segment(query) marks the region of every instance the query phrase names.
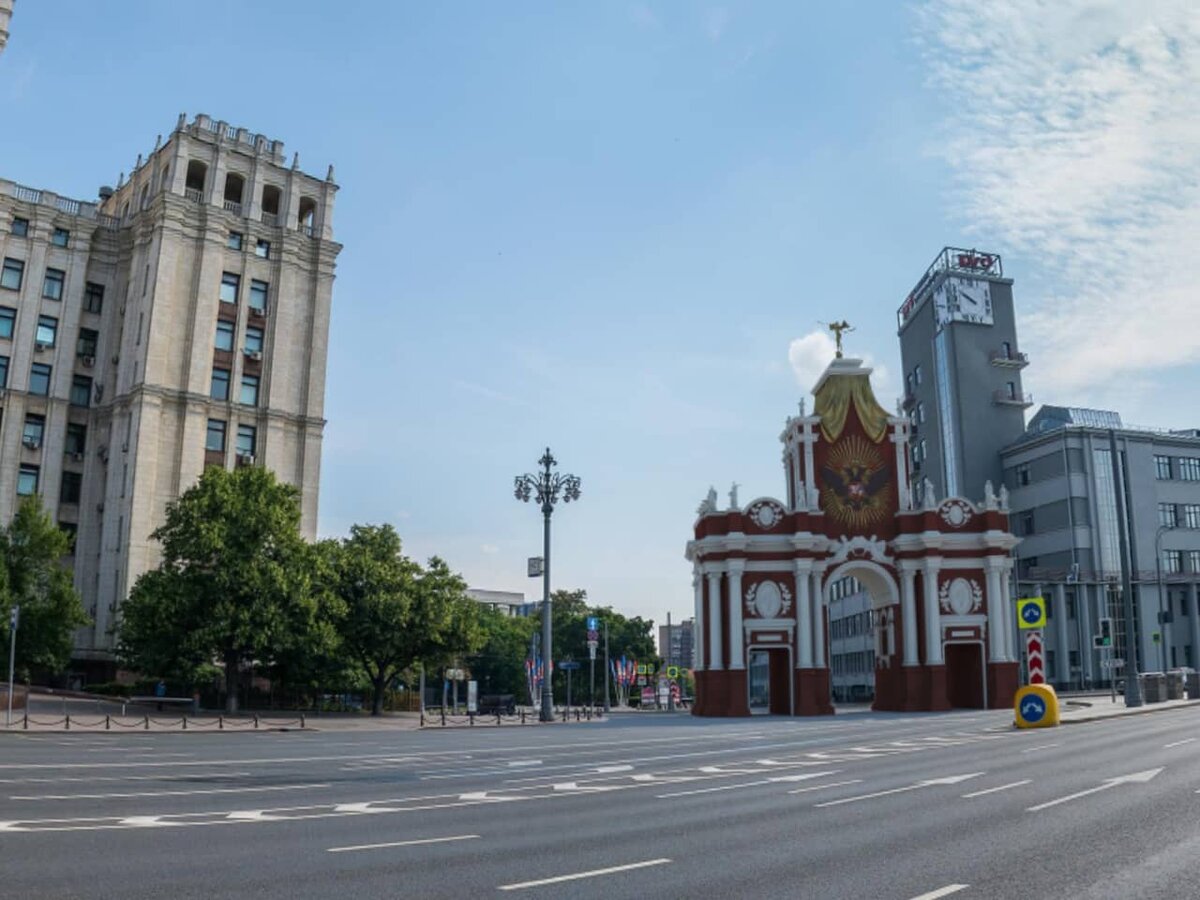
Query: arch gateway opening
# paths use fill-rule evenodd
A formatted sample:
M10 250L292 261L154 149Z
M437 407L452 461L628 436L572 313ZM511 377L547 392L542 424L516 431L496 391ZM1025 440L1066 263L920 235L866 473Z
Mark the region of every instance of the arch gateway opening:
M872 665L875 710L932 711L963 707L1009 707L1018 682L1014 625L1009 602L1010 552L1016 541L1009 531L1006 493L986 485L983 498L949 497L938 501L927 483L919 505L912 493L907 418L887 414L877 403L861 360L836 358L813 388L813 412L790 416L781 437L786 487L783 498L761 497L742 505L735 485L723 510L712 488L700 506L685 556L693 565L696 641L696 716L743 716L758 712L794 715L832 714L830 608L835 585L853 578L869 597L869 631L861 632L862 654Z

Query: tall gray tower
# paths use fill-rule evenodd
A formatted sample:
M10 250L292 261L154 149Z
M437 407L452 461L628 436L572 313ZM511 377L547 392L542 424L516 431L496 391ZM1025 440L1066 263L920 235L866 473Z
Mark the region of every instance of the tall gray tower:
M1000 255L947 247L940 252L898 310L898 330L905 383L904 407L912 423L911 451L915 496L921 497L921 485L928 478L939 498L950 495L981 498L987 479L998 487L1002 481L999 451L1025 433L1024 411L1034 402L1022 389L1021 372L1029 360L1018 349L1011 280L1004 277Z

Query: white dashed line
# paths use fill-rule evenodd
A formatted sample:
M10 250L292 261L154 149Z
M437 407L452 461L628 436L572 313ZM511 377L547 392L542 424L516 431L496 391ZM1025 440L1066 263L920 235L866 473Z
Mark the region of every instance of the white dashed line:
M552 884L613 874L631 870L667 864L673 861L668 858L660 858L650 860L582 872L573 874L499 886L498 890L510 891Z
M423 845L478 839L480 835L475 834L452 836L372 844L341 847L327 848L327 852L333 853Z

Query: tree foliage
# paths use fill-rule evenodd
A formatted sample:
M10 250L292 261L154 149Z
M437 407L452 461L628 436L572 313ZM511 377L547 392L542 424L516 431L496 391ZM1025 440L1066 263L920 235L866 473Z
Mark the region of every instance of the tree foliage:
M350 536L328 550L333 591L346 607L338 628L345 648L373 684L373 715L381 715L385 688L401 670L420 664L436 668L474 650L482 640L476 605L465 595L466 583L435 556L425 568L402 554L400 538L391 525L353 525Z
M33 671L60 672L68 665L72 648L72 632L89 622L73 584L71 571L62 564L70 549L70 540L43 509L37 496L22 499L10 524L0 532L0 657L7 675L10 644L10 610L15 604L20 606L14 669L19 677L27 679Z
M190 682L200 668L216 659L225 665L226 708L232 712L238 707L238 675L242 666L256 661L268 664L309 637L317 615L311 551L299 534L300 512L297 488L277 481L273 473L261 467L242 467L232 472L210 466L193 487L168 506L165 524L151 535L162 544L162 563L139 578L123 607L119 652L125 663L146 673L170 674Z

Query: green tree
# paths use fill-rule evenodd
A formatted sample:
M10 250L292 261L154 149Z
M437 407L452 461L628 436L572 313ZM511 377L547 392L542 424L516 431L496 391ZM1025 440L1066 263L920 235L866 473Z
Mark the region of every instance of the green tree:
M299 491L293 486L280 483L268 469L250 466L229 471L209 466L195 485L167 507L166 523L151 536L162 544L163 562L140 577L123 606L119 651L124 663L145 673L170 674L190 682L201 667L216 660L224 664L227 711L237 711L239 674L243 665L255 662L269 663L295 643L304 623L315 618L311 552L300 535Z
M587 673L586 619L589 615L599 617L602 627L607 622L610 658L619 658L624 655L642 662L657 663L653 633L653 622L639 617L628 618L607 606L590 606L587 601L587 591L578 589L552 591L553 651L556 662L571 658L585 663L580 673ZM553 679L555 696L565 699L566 672L556 669ZM597 657L597 691L599 696L603 689L603 630ZM587 697L583 683L576 681L581 687L572 696Z
M519 703L527 701L525 661L530 647L530 638L535 628L540 626L540 621L532 617L512 616L484 607L479 615L484 638L479 651L467 660L473 677L479 682L481 692L485 694L513 694Z
M70 540L43 509L37 496L22 499L10 524L0 532L0 618L0 659L6 672L9 659L10 639L10 608L20 605L15 661L16 672L25 680L35 671L60 672L68 665L73 644L72 632L89 622L73 584L71 571L62 564L70 549Z

